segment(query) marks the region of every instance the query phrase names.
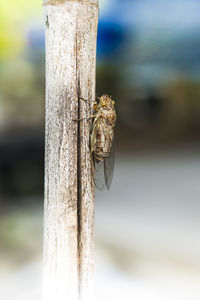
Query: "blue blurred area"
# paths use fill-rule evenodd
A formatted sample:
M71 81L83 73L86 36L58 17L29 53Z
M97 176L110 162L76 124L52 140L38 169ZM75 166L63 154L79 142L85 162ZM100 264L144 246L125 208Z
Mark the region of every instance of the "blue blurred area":
M100 63L118 64L122 59L124 71L128 67L128 72L137 77L136 81L145 83L146 79L152 81L148 75L149 69L157 73L157 81L161 78L167 79L169 73L176 76L177 72L183 72L184 76L200 79L199 67L200 55L200 42L199 38L200 22L198 11L200 11L200 1L194 0L173 1L145 0L111 0L106 2L101 9L101 0L100 3L100 13L98 29L97 54L97 62ZM43 28L37 26L30 28L28 35L28 42L30 54L35 57L44 50L44 35ZM163 71L165 68L167 71L165 76Z
M100 17L98 36L98 60L104 59L108 63L117 64L116 53L122 59L124 64L122 67L124 70L128 67L129 76L136 76L136 81L145 84L148 79L154 85L156 80L152 81L149 72L157 72L156 82L160 79L168 80L169 74L175 76L181 72L183 76L200 79L200 74L198 70L200 66L200 42L199 38L200 20L198 13L200 10L200 2L195 0L187 1L163 1L151 0L147 1L129 0L111 0Z
M120 52L127 40L127 37L126 32L122 24L113 22L111 21L106 21L100 20L99 22L98 29L97 46L98 44L97 51L97 60L101 61L102 59L106 59L113 60L114 56L121 53Z
M44 30L39 27L34 27L33 29L32 27L28 33L28 40L30 49L34 51L39 49L44 51Z
M44 29L39 26L35 26L37 27L31 27L28 32L27 39L28 46L26 50L26 54L27 54L29 60L33 63L37 63L41 64L41 60L43 60L44 62L45 44Z

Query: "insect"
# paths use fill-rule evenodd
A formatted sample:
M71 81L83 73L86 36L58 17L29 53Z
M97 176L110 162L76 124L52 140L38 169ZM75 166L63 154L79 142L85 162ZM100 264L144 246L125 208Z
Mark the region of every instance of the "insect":
M93 120L91 138L91 152L93 159L95 171L94 178L95 184L98 190L103 190L106 186L109 191L112 181L114 166L114 160L115 156L113 143L114 135L114 129L116 121L115 102L107 95L103 95L97 99L99 101L94 103L94 110L95 112L93 116L92 115Z

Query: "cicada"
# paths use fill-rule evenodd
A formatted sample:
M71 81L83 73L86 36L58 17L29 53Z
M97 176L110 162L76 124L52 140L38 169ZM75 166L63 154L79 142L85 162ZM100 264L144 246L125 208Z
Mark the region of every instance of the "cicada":
M93 158L94 168L95 170L94 179L97 189L103 190L105 186L109 189L111 185L113 175L114 165L114 159L115 157L113 141L114 139L114 129L116 121L115 102L107 95L103 95L99 97L97 103L95 100L91 139L91 153Z

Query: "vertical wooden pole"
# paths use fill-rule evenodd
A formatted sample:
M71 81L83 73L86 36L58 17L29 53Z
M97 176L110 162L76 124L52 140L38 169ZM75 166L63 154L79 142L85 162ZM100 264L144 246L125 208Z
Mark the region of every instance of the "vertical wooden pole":
M46 139L45 162L45 189L44 224L44 300L91 300L92 296L94 237L94 187L91 162L89 141L91 124L87 121L77 122L73 119L89 117L91 115L93 102L95 98L96 43L98 15L98 0L83 1L73 0L44 0L43 6L45 25L46 49ZM89 101L84 101L79 98L89 99Z

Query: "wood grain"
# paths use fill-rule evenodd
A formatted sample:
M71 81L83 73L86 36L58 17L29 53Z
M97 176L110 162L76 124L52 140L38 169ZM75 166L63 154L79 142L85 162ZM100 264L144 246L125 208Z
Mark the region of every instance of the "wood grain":
M94 188L90 152L90 122L75 122L74 119L90 116L95 95L96 47L98 12L97 6L79 2L52 1L55 5L45 5L43 9L44 13L46 46L46 123L45 178L44 227L44 300L84 300L92 299L93 275L94 228ZM79 97L91 100L87 102L82 101ZM63 2L63 5L57 5L58 3ZM97 1L92 1L97 5Z

